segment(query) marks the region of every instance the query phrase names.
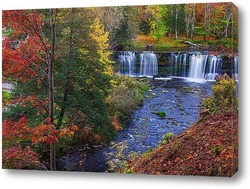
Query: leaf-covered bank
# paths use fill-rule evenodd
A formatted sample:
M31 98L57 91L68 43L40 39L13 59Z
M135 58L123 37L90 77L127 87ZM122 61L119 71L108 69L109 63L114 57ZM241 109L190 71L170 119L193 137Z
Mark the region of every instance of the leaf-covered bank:
M231 176L238 171L238 166L238 113L228 113L224 114L210 115L200 120L185 131L166 144L161 146L153 151L153 152L136 159L137 160L131 162L130 168L133 173L144 174L156 174L179 175L192 175L215 176Z

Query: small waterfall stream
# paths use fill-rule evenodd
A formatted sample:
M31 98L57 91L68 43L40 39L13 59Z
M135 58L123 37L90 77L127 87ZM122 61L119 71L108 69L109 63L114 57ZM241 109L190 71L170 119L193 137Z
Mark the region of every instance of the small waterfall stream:
M124 75L134 76L135 74L135 67L136 59L135 52L129 51L125 51L120 54L118 58L119 58L120 68L120 73Z
M149 77L153 77L154 75L158 75L158 68L157 57L155 53L151 52L142 52L140 55L140 77L144 76Z
M238 80L238 58L236 55L234 58L234 69L233 67L235 79Z
M189 76L189 78L196 79L204 79L205 74L205 70L207 61L207 55L203 55L199 54L197 55L193 54L190 59Z

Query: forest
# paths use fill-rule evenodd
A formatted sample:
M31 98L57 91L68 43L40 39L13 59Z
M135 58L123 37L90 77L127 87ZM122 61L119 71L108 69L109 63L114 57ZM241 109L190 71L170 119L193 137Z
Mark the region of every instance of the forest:
M230 119L235 120L231 123L237 125L237 112L238 102L237 98L238 58L238 9L231 3L208 3L202 4L147 5L135 6L36 9L28 10L2 10L2 83L11 85L10 89L2 92L2 137L3 169L26 169L47 170L86 171L89 165L95 167L98 160L89 160L95 152L98 159L105 162L106 169L89 169L90 171L136 173L165 174L232 175L238 169L231 169L236 164L237 141L235 137L218 135L223 142L219 144L212 141L203 145L212 146L208 154L212 153L217 161L225 163L232 158L235 163L228 168L215 166L213 170L200 173L192 170L197 168L190 167L184 172L158 171L149 166L149 171L143 170L145 166L139 165L132 159L138 159L140 152L147 152L141 158L146 157L142 162L146 162L153 151L166 145L176 149L170 152L168 163L172 157L171 153L177 152L174 142L180 140L174 136L182 133L199 119L204 121L215 118L226 124ZM144 142L142 146L135 142L131 145L134 153L129 152L129 141L143 140L148 134L131 134L128 125L139 116L146 115L137 122L140 127L140 132L145 130L140 122L164 124L165 136L161 133L150 139L153 143ZM157 69L168 64L167 73L176 77L190 75L192 64L198 64L199 60L210 61L209 64L218 67L223 64L219 69L224 71L212 71L204 65L205 70L201 71L202 76L195 74L195 78L209 78L214 81L205 84L185 82L176 78L169 78ZM181 104L184 98L197 103L189 121L189 104ZM171 63L165 61L165 54L160 56L158 52L177 53L172 55ZM154 103L154 99L159 103L149 110L143 110L145 103ZM205 51L209 54L189 55L185 53L195 51ZM111 156L104 158L99 152L103 150ZM135 69L140 69L140 77L134 77ZM188 161L193 157L180 154L179 160L185 156ZM153 72L145 66L150 65L154 62ZM165 130L168 124L177 128ZM237 126L234 126L236 130L229 130L237 136ZM119 70L121 65L127 69L123 72ZM72 155L71 160L65 157L70 154ZM127 135L130 139L121 141ZM112 147L112 153L106 149ZM199 106L204 107L201 113ZM222 133L228 132L221 128ZM177 100L169 101L172 97ZM184 120L180 124L177 120ZM155 128L149 131L155 132ZM207 161L204 165L209 166ZM146 120L147 116L152 118Z

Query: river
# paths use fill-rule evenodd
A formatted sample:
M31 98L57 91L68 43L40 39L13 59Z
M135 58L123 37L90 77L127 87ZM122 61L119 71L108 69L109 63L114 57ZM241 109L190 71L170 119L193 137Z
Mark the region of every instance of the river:
M161 144L163 135L170 132L177 135L185 130L192 124L196 122L198 118L199 106L202 99L210 95L211 95L211 82L207 81L200 82L193 82L182 79L174 78L168 81L151 79L150 89L144 94L144 101L142 105L132 113L130 119L127 121L126 126L123 130L118 132L116 139L106 146L101 148L96 146L96 150L89 151L85 148L75 149L68 154L58 159L58 169L61 170L75 171L96 172L113 172L128 158L135 155L144 153L151 150ZM158 116L156 112L165 112L166 116L162 117Z

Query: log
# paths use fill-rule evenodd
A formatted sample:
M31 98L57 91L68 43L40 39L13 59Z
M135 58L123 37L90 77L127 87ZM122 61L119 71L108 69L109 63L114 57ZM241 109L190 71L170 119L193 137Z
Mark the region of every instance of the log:
M185 41L183 42L192 46L192 47L203 48L209 48L209 46L202 45L200 44L196 44L189 41Z

